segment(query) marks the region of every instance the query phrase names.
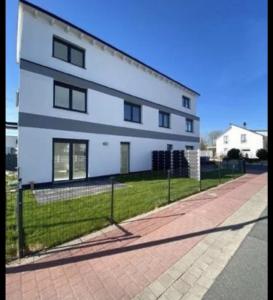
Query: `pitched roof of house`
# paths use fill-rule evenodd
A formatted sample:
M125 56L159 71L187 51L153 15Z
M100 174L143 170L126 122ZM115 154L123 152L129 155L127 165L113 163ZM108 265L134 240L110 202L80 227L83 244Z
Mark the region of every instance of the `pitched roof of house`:
M230 124L229 128L224 131L216 140L223 136L231 127L232 126L233 126L246 130L258 135L263 136L264 136L264 135L257 132L255 130L249 129L245 127L241 126L231 123ZM266 130L258 130L261 131L268 131Z
M161 72L150 66L146 64L140 60L134 57L119 49L105 41L79 27L60 17L36 5L24 0L19 0L19 3L20 2L31 7L44 13L51 16L51 17L56 19L64 23L69 26L74 28L80 31L86 35L98 41L128 57L137 62L157 73L163 76L179 85L184 88L199 96L200 96L200 94L194 90L190 88L178 81Z

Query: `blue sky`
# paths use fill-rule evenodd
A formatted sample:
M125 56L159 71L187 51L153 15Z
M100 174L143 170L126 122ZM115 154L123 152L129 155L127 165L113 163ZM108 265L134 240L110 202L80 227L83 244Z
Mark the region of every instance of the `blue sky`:
M32 0L31 2L67 20L84 29L153 67L197 91L202 95L198 98L197 112L201 119L200 127L202 136L213 130L223 130L228 127L229 123L242 124L245 120L251 129L263 129L267 127L267 1L263 0L156 0L83 0L72 1L62 0ZM17 121L17 111L15 107L15 96L19 81L19 71L16 62L16 52L17 0L8 0L6 4L6 117L7 121Z

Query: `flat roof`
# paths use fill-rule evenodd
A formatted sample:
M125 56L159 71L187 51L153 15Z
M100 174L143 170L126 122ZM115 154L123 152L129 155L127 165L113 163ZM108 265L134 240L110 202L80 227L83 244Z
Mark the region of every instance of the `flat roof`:
M161 72L148 65L136 58L110 44L99 38L81 28L58 16L36 5L24 0L19 0L19 4L20 2L22 3L40 11L51 16L52 17L70 26L95 39L113 49L132 59L163 76L172 81L187 89L197 95L200 96L200 94L192 89L186 86Z

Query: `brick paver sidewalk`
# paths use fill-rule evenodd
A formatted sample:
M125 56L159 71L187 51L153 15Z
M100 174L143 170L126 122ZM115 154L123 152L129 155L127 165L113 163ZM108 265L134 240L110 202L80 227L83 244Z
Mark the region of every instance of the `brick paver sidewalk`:
M191 197L183 201L177 202L167 207L141 217L122 223L114 228L82 243L59 250L48 256L40 259L32 263L19 266L9 266L6 270L6 299L80 299L132 299L153 282L180 259L202 239L210 232L236 211L253 195L265 186L267 179L266 175L248 174L231 182L213 189Z

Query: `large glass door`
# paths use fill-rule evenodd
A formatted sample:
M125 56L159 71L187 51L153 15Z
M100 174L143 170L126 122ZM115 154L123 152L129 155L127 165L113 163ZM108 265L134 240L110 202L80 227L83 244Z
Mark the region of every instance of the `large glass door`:
M54 181L67 180L69 180L69 143L57 142L55 142L54 145Z
M87 153L87 141L77 140L55 139L53 141L53 156L54 154L53 163L53 181L59 181L70 180L83 179L87 178L87 158L88 160Z
M73 165L72 169L73 169L72 179L77 179L86 178L86 166L87 162L86 151L86 144L84 143L75 143L72 145L73 149Z

